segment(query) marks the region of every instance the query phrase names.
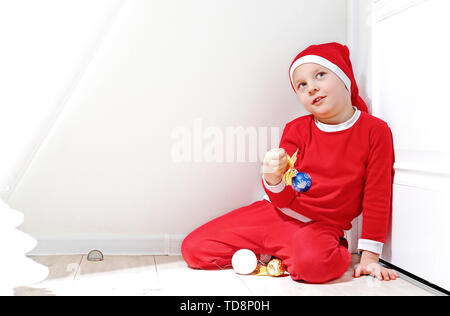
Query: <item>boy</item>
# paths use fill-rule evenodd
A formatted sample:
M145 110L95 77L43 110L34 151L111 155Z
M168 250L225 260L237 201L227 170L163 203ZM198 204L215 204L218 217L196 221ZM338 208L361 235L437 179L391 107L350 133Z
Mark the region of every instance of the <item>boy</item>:
M336 42L309 46L294 59L289 70L291 85L305 108L313 114L294 119L285 126L279 148L267 151L263 164L263 185L266 195L263 200L237 209L211 221L195 230L184 239L182 246L182 255L189 266L193 268L211 269L229 267L233 253L242 248L247 248L258 254L271 254L281 259L293 280L314 283L323 283L339 277L347 270L350 260L350 254L346 247L343 231L350 229L352 220L363 212L363 231L357 247L362 251L361 261L354 271L355 278L368 273L382 280L390 280L399 277L395 271L379 266L378 261L386 236L392 202L392 193L394 153L391 130L385 122L368 114L366 105L359 95L352 68L347 47ZM299 193L285 184L282 177L288 166L286 155L292 156L298 150L295 169L309 174L312 179L312 186L307 192Z

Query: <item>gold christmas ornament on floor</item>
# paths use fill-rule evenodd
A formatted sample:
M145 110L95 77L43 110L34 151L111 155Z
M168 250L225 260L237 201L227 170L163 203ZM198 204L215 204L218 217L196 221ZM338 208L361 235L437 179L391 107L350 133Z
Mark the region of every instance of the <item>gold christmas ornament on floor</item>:
M272 259L267 265L267 271L269 275L274 276L280 276L284 274L285 272L285 267L281 260L279 259Z
M256 270L255 268L254 274L260 276L268 276L267 269L265 265L259 264L258 263Z
M285 267L281 260L276 258L271 260L270 260L267 266L260 264L258 264L256 270L255 268L254 274L260 276L270 276L277 277L282 275L286 272Z

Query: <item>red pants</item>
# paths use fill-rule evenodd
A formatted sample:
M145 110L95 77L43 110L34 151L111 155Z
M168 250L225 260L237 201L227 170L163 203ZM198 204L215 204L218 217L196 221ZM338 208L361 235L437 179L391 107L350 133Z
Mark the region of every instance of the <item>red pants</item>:
M184 240L181 247L182 255L189 267L197 269L210 269L231 268L231 258L236 251L243 248L252 250L256 255L263 254L269 254L280 258L283 262L292 279L298 281L302 280L311 283L322 283L340 277L348 268L351 256L344 244L343 230L328 223L314 221L306 223L301 222L286 215L280 211L267 200L262 200L237 209L215 219L201 226L189 234Z

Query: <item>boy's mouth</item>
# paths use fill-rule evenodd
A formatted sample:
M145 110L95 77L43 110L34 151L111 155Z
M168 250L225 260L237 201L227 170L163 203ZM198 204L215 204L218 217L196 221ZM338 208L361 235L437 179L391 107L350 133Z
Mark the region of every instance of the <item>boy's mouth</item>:
M315 103L320 103L320 102L327 97L324 96L320 96L316 98L313 100L313 105L317 104Z

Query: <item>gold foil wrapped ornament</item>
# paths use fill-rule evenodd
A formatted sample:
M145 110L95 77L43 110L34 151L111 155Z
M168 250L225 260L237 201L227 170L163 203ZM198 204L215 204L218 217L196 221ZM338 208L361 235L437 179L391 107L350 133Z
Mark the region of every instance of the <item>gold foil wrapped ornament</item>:
M285 272L285 266L280 259L272 259L267 265L267 273L271 276L275 276L275 277L283 275Z
M254 275L261 276L271 276L276 277L284 275L285 271L285 267L281 260L279 259L272 259L266 266L262 264L258 264L257 267L253 273Z
M294 166L295 163L297 159L298 148L295 153L290 158L288 154L287 157L289 168L283 175L286 185L291 186L292 186L292 178L294 178L297 174L298 173Z
M258 263L256 270L255 268L254 274L260 276L267 276L269 275L267 271L267 267L265 265L259 264Z

